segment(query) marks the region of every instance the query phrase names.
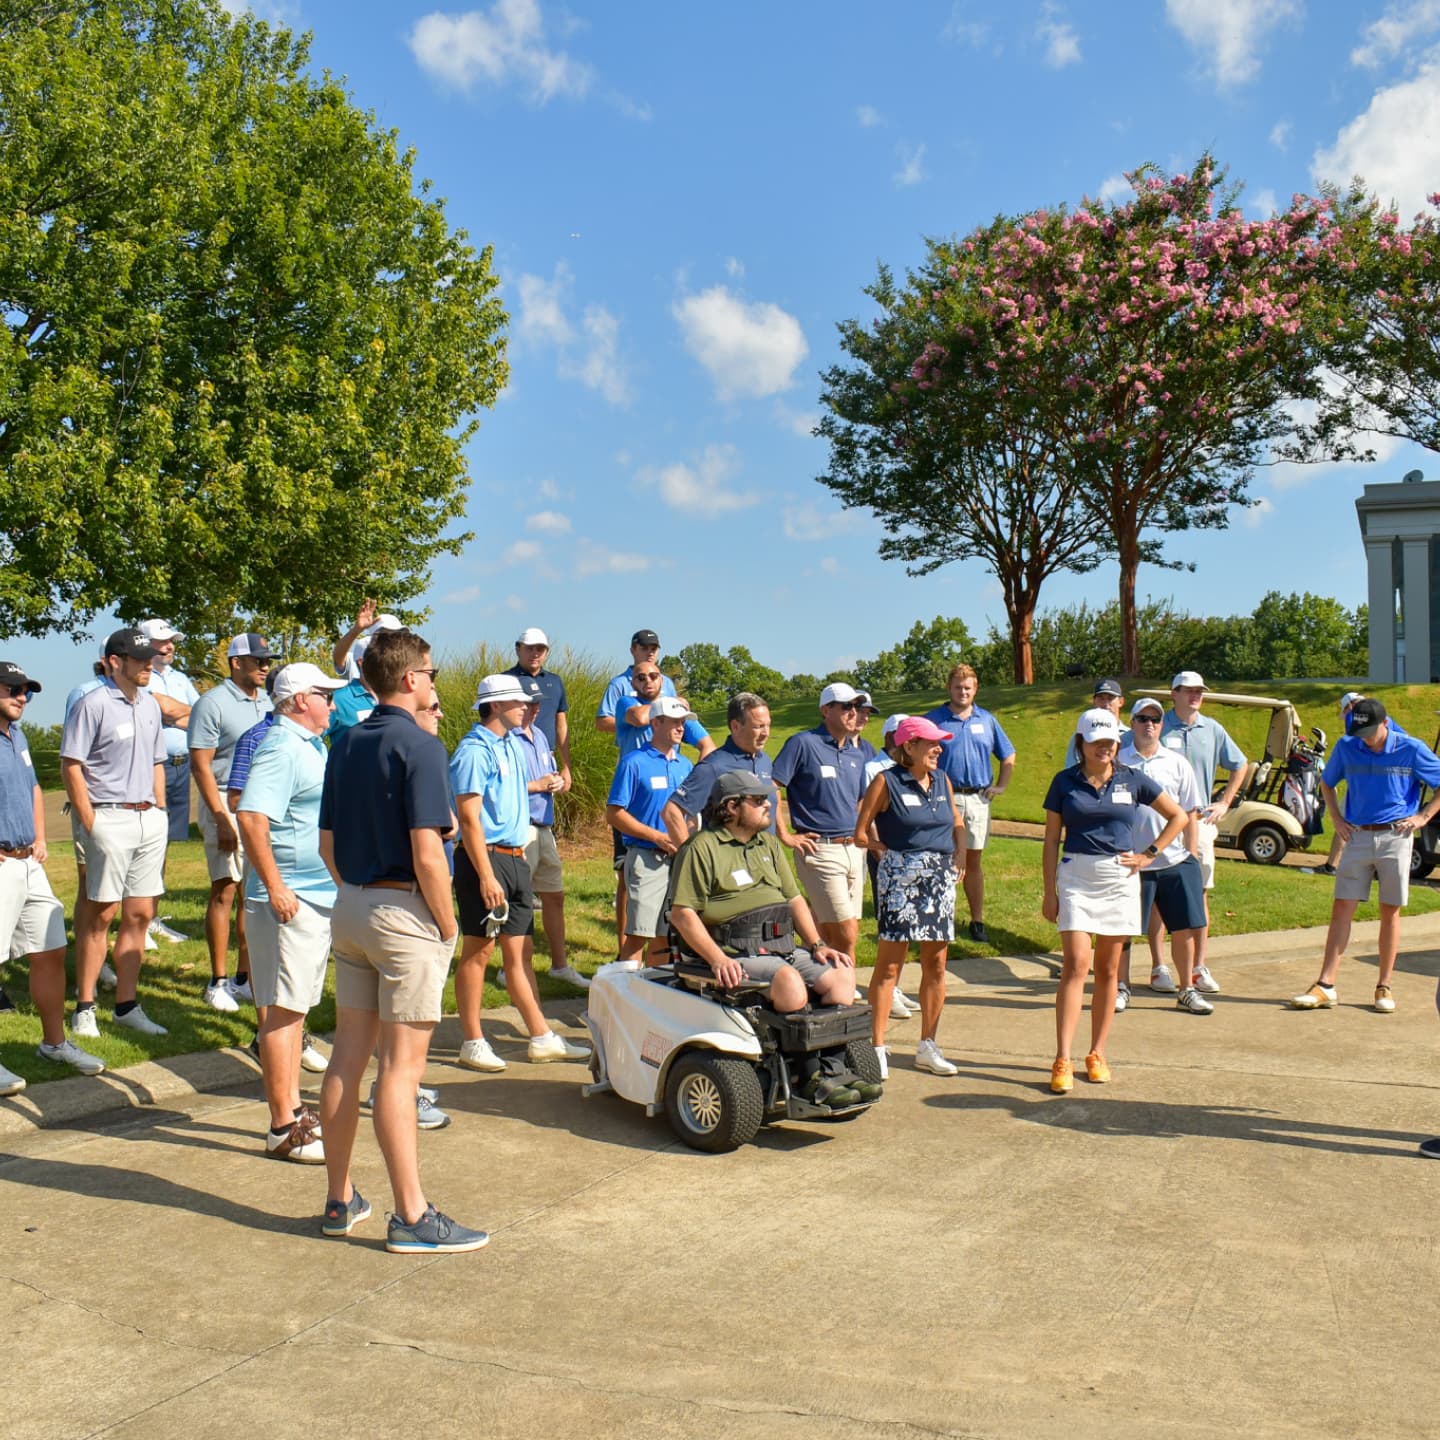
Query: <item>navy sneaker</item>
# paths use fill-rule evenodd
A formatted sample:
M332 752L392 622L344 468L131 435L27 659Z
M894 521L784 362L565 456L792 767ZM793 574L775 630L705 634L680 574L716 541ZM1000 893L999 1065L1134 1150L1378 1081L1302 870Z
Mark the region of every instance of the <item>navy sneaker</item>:
M321 1228L323 1235L331 1237L344 1237L372 1214L372 1208L356 1188L352 1186L352 1196L348 1203L336 1200L327 1201Z
M413 1224L407 1225L398 1216L392 1215L389 1222L386 1249L392 1253L460 1253L477 1250L488 1244L490 1236L485 1231L466 1228L440 1212L432 1205L428 1205L424 1214Z
M1421 1155L1430 1158L1440 1159L1440 1138L1433 1138L1420 1143L1418 1148Z

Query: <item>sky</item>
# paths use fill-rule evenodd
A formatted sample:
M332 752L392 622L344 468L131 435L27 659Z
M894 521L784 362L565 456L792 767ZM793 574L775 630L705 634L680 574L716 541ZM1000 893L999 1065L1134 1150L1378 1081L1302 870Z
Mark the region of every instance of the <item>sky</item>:
M509 317L510 383L470 443L469 548L436 562L423 631L442 653L486 641L509 647L523 626L541 625L554 643L624 663L632 630L655 627L668 653L696 640L742 646L780 671L824 674L895 644L917 619L958 614L978 639L1005 621L998 584L978 561L914 579L876 554L881 528L867 512L844 512L821 484L829 450L814 436L823 370L841 360L836 323L873 313L863 291L882 261L901 273L923 259L925 238L964 233L999 214L1131 194L1124 174L1145 162L1180 171L1210 149L1258 217L1325 182L1359 176L1408 220L1440 184L1440 0L915 0L884 7L853 0L731 0L726 6L502 0L451 10L400 0L254 0L256 15L312 34L312 65L343 78L355 103L395 131L474 244L491 246ZM1331 594L1351 608L1366 599L1365 565L1353 504L1362 487L1416 469L1440 479L1440 456L1390 444L1374 465L1262 468L1252 488L1258 502L1221 533L1171 536L1166 549L1194 572L1142 568L1138 591L1202 614L1248 613L1268 589ZM3 653L49 683L31 718L50 724L97 647L53 639L5 642ZM1047 581L1041 608L1113 598L1116 567Z

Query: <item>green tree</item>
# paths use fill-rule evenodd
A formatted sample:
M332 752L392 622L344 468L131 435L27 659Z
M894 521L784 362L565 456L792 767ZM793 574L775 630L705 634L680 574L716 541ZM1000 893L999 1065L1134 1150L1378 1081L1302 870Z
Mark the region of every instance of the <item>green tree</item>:
M970 658L975 642L960 618L937 616L928 624L917 620L907 635L897 646L882 652L873 660L856 663L855 674L857 682L872 693L886 693L943 690L949 673L956 663Z
M488 250L476 254L413 175L413 158L330 78L307 77L307 42L244 17L231 22L212 0L0 1L0 469L6 484L0 519L0 633L80 632L99 609L166 614L195 636L224 634L240 616L283 634L333 629L364 593L382 595L393 609L425 588L430 560L470 538L454 532L468 479L463 448L506 379L501 310Z

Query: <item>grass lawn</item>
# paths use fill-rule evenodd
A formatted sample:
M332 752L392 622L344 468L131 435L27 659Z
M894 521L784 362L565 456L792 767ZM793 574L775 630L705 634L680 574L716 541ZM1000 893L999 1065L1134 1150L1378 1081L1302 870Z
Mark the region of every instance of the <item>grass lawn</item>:
M111 1025L108 996L100 995L102 1039L85 1044L114 1068L181 1053L250 1043L255 1018L249 1006L227 1016L205 1006L201 993L209 971L204 942L198 939L147 953L139 992L147 1013L170 1030L165 1037L142 1037ZM1266 867L1222 861L1213 902L1213 934L1226 935L1326 924L1329 915L1332 885L1290 867ZM1058 933L1041 919L1040 843L1031 840L995 838L986 850L988 946L958 940L951 957L1050 952L1057 947ZM568 941L571 961L587 974L614 957L612 908L614 884L607 837L593 830L579 843L561 843L566 862ZM57 1077L57 1071L34 1055L40 1028L28 999L28 961L18 959L4 968L4 985L19 1006L17 1013L0 1015L0 1064L34 1082ZM170 891L159 908L179 931L199 937L207 889L202 844L194 840L171 847L168 868ZM68 912L74 897L74 871L69 843L54 845L47 871ZM326 995L311 1017L311 1029L328 1034L334 1023L333 990L327 982ZM1423 914L1440 908L1440 891L1417 885L1411 892L1410 912ZM857 957L863 967L874 963L874 922L868 904ZM541 972L542 998L574 997L577 991ZM486 1007L508 1004L503 991L487 985ZM1379 909L1373 902L1361 907L1358 919L1375 919ZM445 993L447 1014L454 1010L453 978ZM542 936L537 939L538 965L548 965Z

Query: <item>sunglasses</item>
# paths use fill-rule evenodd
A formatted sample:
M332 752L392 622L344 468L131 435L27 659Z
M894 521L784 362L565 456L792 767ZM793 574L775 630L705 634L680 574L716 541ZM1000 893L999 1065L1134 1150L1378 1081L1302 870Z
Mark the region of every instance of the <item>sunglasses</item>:
M416 668L409 672L412 674L424 674L428 676L433 684L439 672L438 666L430 668Z
M442 710L441 703L437 700L429 706L425 708L426 712L437 715L442 715Z
M1158 724L1162 723L1162 717L1157 715L1149 714L1140 714L1132 717L1132 724Z

